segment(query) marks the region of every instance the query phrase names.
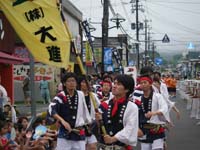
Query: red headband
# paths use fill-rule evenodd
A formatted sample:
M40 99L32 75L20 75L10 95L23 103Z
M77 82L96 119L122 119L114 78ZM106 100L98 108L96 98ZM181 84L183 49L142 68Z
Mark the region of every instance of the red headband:
M149 77L140 77L139 80L140 81L144 80L147 81L151 84L153 83L152 79Z
M103 84L108 83L112 88L112 83L108 81L103 81L102 84L103 87Z

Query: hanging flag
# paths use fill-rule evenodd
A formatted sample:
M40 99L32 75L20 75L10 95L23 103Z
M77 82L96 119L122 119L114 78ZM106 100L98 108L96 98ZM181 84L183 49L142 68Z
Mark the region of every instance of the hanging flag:
M90 45L88 41L86 41L85 45L86 55L86 59L85 57L86 61L84 62L86 62L86 66L92 66L93 59L92 55L92 51Z
M102 48L95 48L94 51L94 55L96 62L96 63L100 63L102 60Z
M104 47L104 63L105 65L109 65L112 64L112 48L110 48L106 47L105 49Z
M26 46L32 54L36 60L49 65L60 67L64 67L64 68L68 65L69 61L70 53L70 40L71 42L70 36L65 27L60 15L60 12L57 5L56 0L0 0L0 8L4 13L11 24Z

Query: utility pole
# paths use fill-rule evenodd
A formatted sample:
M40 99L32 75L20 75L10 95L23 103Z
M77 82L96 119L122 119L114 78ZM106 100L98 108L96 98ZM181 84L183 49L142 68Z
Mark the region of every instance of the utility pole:
M108 28L109 12L109 0L104 0L103 3L103 12L102 27L102 62L101 71L102 75L104 72L104 68L105 70L104 65L104 48L107 47L108 43Z
M154 66L155 53L155 45L153 41L152 46L152 60Z
M150 47L151 43L151 39L150 32L151 27L149 27L148 34L148 50L149 52L151 48Z
M139 5L138 4L139 0L136 0L136 7L135 5L136 9L135 7L136 13L136 42L137 40L136 46L137 60L137 68L139 71L140 67L140 62L139 47L139 21L138 16L139 18L138 13L138 9Z
M144 22L145 22L145 66L147 66L147 49L148 51L147 46L148 43L147 38L148 40L147 33L147 24L148 20L146 18Z

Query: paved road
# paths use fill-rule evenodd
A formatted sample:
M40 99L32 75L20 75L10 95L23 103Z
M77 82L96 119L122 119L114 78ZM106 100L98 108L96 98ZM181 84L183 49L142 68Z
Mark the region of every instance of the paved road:
M181 113L181 119L177 121L173 115L174 113L171 114L173 120L175 124L175 127L171 129L170 133L169 131L167 142L168 142L168 150L200 150L200 126L195 125L198 121L189 117L190 115L190 111L186 110L186 101L184 100L180 100L177 96L176 101L176 105L179 109Z

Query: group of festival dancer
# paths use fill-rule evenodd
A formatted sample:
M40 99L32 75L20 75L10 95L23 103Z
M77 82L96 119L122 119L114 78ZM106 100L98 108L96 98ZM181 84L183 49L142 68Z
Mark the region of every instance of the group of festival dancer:
M166 142L167 140L166 133L170 127L173 127L173 123L170 118L170 111L173 110L179 120L180 114L174 103L169 99L169 95L166 84L162 81L160 72L156 72L149 66L141 68L136 84L131 76L122 74L116 75L114 77L108 74L104 75L101 80L95 77L91 78L87 76L83 76L77 77L76 73L66 73L62 78L62 88L50 102L45 119L40 121L34 125L31 133L27 130L18 140L13 139L15 147L12 144L0 141L0 150L19 149L42 150L46 149L67 150L129 150L136 149L137 144L140 144L140 150L167 150ZM36 138L37 126L49 126L45 133L41 134ZM7 124L1 121L0 124L0 139L2 139ZM48 129L54 126L57 132ZM30 140L25 139L29 137Z

